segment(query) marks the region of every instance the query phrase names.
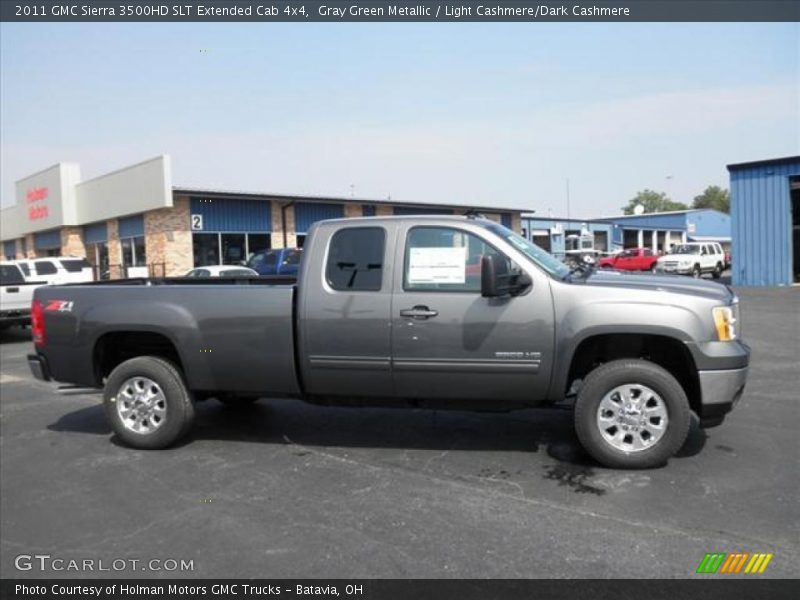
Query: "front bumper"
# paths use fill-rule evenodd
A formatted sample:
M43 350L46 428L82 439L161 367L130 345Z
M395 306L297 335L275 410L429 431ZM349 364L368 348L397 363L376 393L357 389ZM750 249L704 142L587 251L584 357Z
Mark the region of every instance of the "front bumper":
M27 357L29 367L34 377L39 380L44 381L50 381L51 378L46 359L44 357L37 354L29 354Z
M696 344L688 344L697 368L700 387L701 405L700 415L701 425L705 427L712 427L721 423L727 413L731 411L741 398L745 387L749 369L750 348L737 340L733 342L711 342Z

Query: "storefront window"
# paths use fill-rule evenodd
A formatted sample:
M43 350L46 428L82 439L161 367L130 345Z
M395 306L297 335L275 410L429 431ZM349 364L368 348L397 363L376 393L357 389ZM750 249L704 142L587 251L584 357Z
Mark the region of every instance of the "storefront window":
M110 274L109 271L109 260L107 243L103 242L90 245L87 249L87 258L92 265L95 272L95 279L108 279Z
M147 266L145 246L145 239L142 235L137 237L131 238L121 240L122 250L123 266L127 268L132 267L142 267Z
M246 260L245 234L221 234L221 240L223 264L238 264L242 261Z
M195 233L193 236L193 244L194 266L220 265L219 242L219 234L203 234Z
M271 238L270 234L248 234L248 258L254 254L260 251L271 249Z

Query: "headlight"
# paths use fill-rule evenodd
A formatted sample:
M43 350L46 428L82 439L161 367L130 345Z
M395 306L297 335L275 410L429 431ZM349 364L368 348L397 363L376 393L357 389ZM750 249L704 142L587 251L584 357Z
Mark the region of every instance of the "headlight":
M736 339L736 328L738 309L738 303L731 306L713 307L713 314L716 331L720 341L731 341Z

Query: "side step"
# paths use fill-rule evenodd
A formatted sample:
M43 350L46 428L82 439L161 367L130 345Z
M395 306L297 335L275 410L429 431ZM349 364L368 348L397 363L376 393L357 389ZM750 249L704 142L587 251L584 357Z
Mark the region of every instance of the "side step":
M96 394L100 394L104 391L100 388L86 387L67 385L61 385L57 387L57 393L61 395L77 395Z

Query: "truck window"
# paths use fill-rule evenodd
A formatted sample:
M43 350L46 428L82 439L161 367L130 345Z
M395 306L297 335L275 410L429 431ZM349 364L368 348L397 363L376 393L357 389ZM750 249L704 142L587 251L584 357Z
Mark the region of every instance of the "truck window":
M481 288L481 260L484 255L498 254L497 250L476 236L461 230L438 227L415 227L408 233L406 245L404 277L404 289L411 291L438 291L471 292L479 293Z
M43 261L41 262L35 262L34 265L37 275L49 275L57 273L57 269L53 263L49 261Z
M331 288L338 291L377 291L381 289L385 244L385 231L380 227L354 227L339 230L332 237L327 258L326 279Z
M23 284L25 281L19 269L13 265L0 265L0 285L4 286L9 285L14 285Z
M30 274L30 269L28 264L26 263L18 263L18 265L26 277L31 275Z
M72 273L79 272L83 269L87 267L91 267L90 263L86 259L80 258L79 259L63 260L60 261L65 270Z

